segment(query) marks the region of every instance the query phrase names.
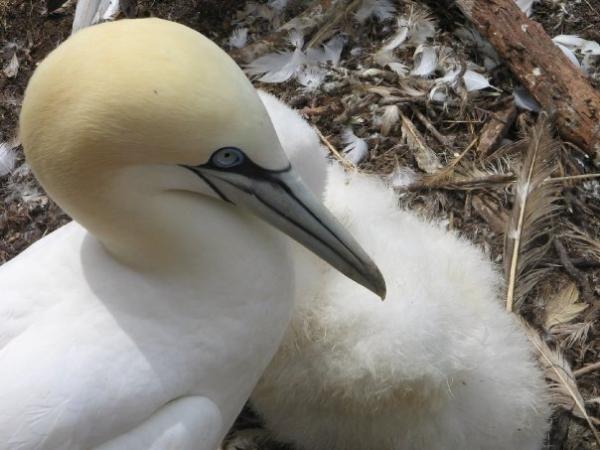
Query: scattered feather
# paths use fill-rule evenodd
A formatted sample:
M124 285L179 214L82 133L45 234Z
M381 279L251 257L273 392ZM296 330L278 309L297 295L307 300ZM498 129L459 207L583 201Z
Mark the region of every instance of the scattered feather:
M426 10L411 8L409 16L399 18L398 23L399 30L403 27L408 27L409 31L409 37L408 44L415 46L422 45L435 36L436 33L435 22Z
M436 48L422 44L417 47L414 54L415 65L410 75L426 78L432 75L436 69L438 60L437 57Z
M383 21L394 17L395 13L395 8L390 0L363 0L362 4L354 15L355 20L360 23L363 23L370 18L374 18L379 21Z
M529 17L532 13L534 3L536 3L540 1L541 0L515 0L520 9Z
M415 126L411 120L404 115L400 113L402 121L401 130L402 128L402 134L408 146L414 153L415 159L419 168L425 172L431 174L437 172L442 166L437 156L427 144L424 138Z
M119 8L119 0L78 0L72 27L72 34L81 29L95 24L103 20L109 19L118 14Z
M600 55L600 44L597 42L581 38L575 35L559 35L553 38L553 41L577 67L581 68L585 73L590 74L592 71L594 63L594 59ZM581 54L582 60L580 64L577 53Z
M230 47L235 48L241 48L245 47L247 43L248 33L248 28L236 28L232 33L230 37L228 42Z
M312 91L318 88L322 84L326 77L326 72L324 69L317 67L308 67L300 71L297 75L297 79L300 84L305 87L307 91Z
M524 159L514 187L514 197L511 219L505 236L504 249L504 267L507 284L506 306L509 311L519 307L527 294L537 283L544 272L539 269L540 264L548 249L551 242L550 238L553 228L553 219L558 207L556 203L558 195L557 187L544 182L553 172L556 166L556 144L551 135L546 115L542 114L532 129Z
M574 51L568 47L565 46L559 43L555 43L563 53L571 62L574 66L580 69L581 69L581 65Z
M296 78L301 85L312 90L320 86L326 77L326 73L321 66L329 63L335 66L339 64L346 39L340 36L334 37L319 48L309 48L306 52L302 52L303 38L301 33L292 32L289 39L296 47L294 51L287 51L266 54L256 59L245 67L245 71L252 76L259 76L259 80L266 83L281 83Z
M400 115L400 111L397 105L389 105L384 108L384 112L382 116L381 121L380 131L383 136L387 136L390 132L394 126L399 120Z
M288 40L290 44L294 47L298 49L301 49L304 45L304 35L302 31L297 29L292 29L289 34L288 36Z
M102 21L106 21L113 20L117 17L120 11L120 7L119 0L110 0L107 6L105 11L101 14L100 18Z
M18 145L18 143L12 142L0 142L0 177L10 174L14 169L16 165L17 157L16 153L14 150Z
M545 315L544 320L544 328L549 329L557 325L565 324L575 319L582 312L590 305L583 303L578 303L579 297L579 292L575 283L570 282L565 285L556 293L548 299L544 306Z
M575 35L558 35L551 39L555 44L559 44L573 50L580 49L584 46L587 41L586 40Z
M290 0L269 0L267 4L270 8L272 8L278 12L280 12L279 13L283 11L287 8L288 2Z
M530 341L538 352L539 360L550 383L549 385L552 403L569 411L570 411L578 417L585 419L597 442L600 444L600 435L597 431L585 407L585 402L580 392L571 368L568 362L560 350L553 350L542 340L537 332L523 320L520 320L525 330Z
M390 175L389 180L390 183L393 188L400 189L407 187L416 182L419 177L414 170L409 167L402 166L398 166L392 174Z
M15 77L18 73L19 67L19 61L16 52L14 52L12 56L8 62L4 67L3 72L7 78L11 78Z
M256 59L246 66L246 72L250 75L262 75L258 80L268 83L279 83L287 81L296 75L305 62L306 57L300 49L297 49L292 52L287 51L283 52L266 54Z
M354 134L352 128L348 127L342 133L342 140L345 145L343 151L347 159L355 165L357 165L361 162L367 157L368 153L368 144L364 139L360 138Z
M409 35L409 27L404 25L399 25L399 31L390 39L387 42L381 49L387 51L392 51L401 46L405 42L406 42Z
M515 104L519 109L535 112L539 112L541 108L537 102L529 93L526 89L521 86L519 86L514 89L513 93Z
M484 76L472 70L466 70L463 76L463 82L464 80L466 90L469 92L481 90L491 87L488 79Z
M382 67L387 67L401 77L403 77L407 75L409 71L409 68L397 58L394 54L392 50L381 49L374 54L374 62L378 65Z

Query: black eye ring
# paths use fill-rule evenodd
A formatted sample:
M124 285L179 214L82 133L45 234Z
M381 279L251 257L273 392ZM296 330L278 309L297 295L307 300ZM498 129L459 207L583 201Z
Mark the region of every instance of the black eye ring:
M238 166L245 161L245 156L243 152L239 149L235 147L223 147L214 152L211 157L211 162L215 167L223 169L227 169Z

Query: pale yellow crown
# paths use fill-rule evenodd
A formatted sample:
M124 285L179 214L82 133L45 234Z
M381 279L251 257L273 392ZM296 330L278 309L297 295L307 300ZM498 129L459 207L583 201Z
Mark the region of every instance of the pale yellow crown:
M285 167L285 157L282 152L272 152L274 147L280 148L267 114L254 89L239 67L217 46L199 33L176 23L157 19L139 19L113 22L87 28L75 34L53 51L37 68L27 88L21 114L20 133L27 159L42 184L58 200L70 191L81 187L86 178L114 167L132 164L199 164L207 161L212 152L223 146L238 146L251 155L254 161L267 167Z

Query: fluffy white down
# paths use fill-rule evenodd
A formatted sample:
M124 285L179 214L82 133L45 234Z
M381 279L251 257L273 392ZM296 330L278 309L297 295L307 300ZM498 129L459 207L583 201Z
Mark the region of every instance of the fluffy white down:
M294 316L282 345L253 393L252 403L276 438L306 450L540 450L547 430L549 410L544 382L520 325L504 311L498 298L501 279L487 258L472 244L397 207L396 195L375 177L356 173L346 175L338 166L331 166L327 175L326 205L360 242L382 270L389 293L384 303L298 246L298 297ZM289 146L291 130L301 129L297 124L282 129L281 117L269 109L279 135L296 166L302 154ZM305 158L313 162L300 170L301 174L319 171L325 160L315 160L315 151L305 147ZM287 115L284 120L298 122L301 118Z

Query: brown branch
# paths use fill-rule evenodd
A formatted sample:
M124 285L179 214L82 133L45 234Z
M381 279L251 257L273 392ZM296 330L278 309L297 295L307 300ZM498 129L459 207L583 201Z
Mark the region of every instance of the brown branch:
M582 72L570 62L560 49L556 46L540 24L526 17L513 0L454 0L459 8L478 30L494 47L516 77L545 109L556 114L559 131L564 138L580 146L591 156L600 157L600 95L590 84Z

